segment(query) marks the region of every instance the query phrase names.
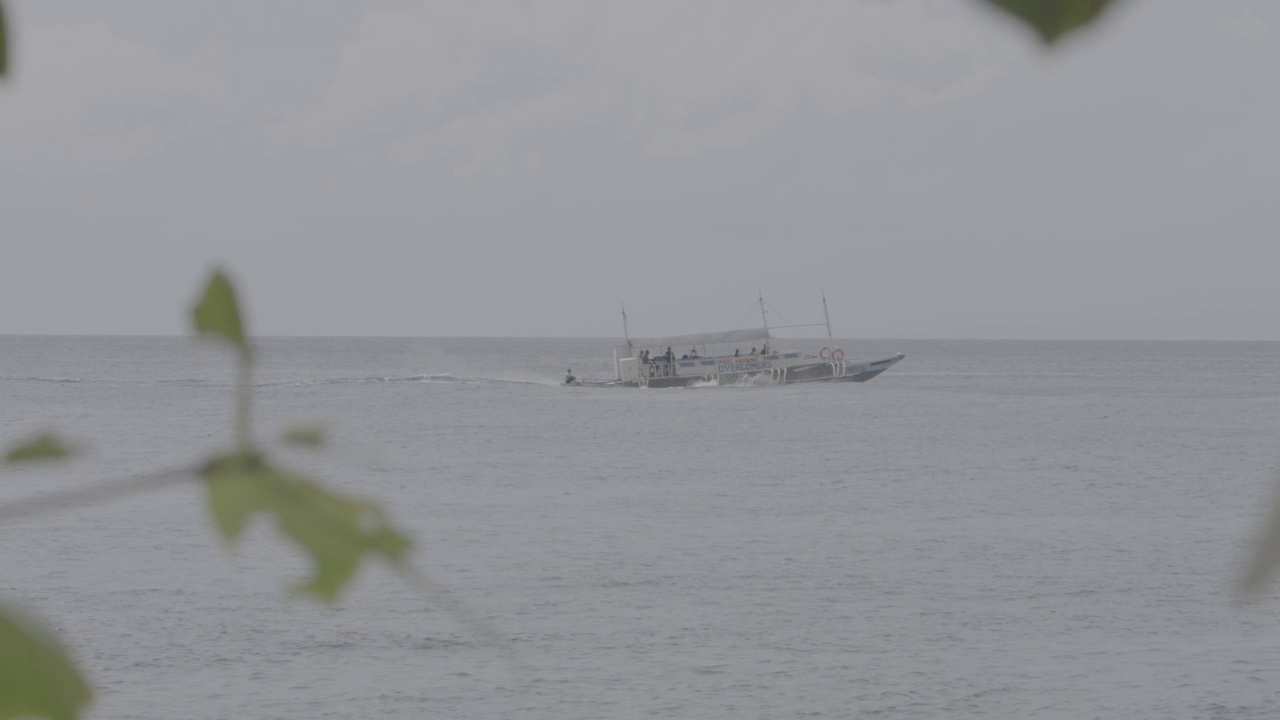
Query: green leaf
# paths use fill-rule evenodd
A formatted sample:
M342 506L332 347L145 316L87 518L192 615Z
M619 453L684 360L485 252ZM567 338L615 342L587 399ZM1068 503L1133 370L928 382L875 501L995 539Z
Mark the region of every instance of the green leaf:
M255 456L233 455L213 461L205 471L211 509L219 529L228 541L235 543L253 516L260 514L273 516L280 531L301 546L312 558L314 565L313 578L294 587L295 592L314 595L325 601L333 601L352 578L366 554L380 556L395 564L405 560L412 544L405 536L391 527L381 510L369 502L347 498L331 493L304 477L267 465Z
M220 531L225 539L234 545L238 541L248 519L254 513L267 510L270 504L266 483L259 476L263 469L260 460L254 456L231 455L211 462L205 469L203 474L208 486L210 507Z
M1119 0L987 0L993 5L1006 11L1019 18L1036 30L1046 44L1051 44L1068 32L1088 24L1093 21L1110 5Z
M7 55L6 28L4 6L0 2L0 77L3 77L7 72Z
M0 720L27 718L46 718L50 720L76 720L93 697L90 689L52 634L29 618L8 607L0 605Z
M15 446L9 450L5 457L6 462L15 463L42 460L62 459L70 455L71 451L58 437L51 433L44 433L28 441Z
M242 351L247 350L241 317L238 307L235 290L232 284L225 274L220 270L214 272L199 303L193 308L193 319L197 333L219 336L230 342Z
M299 425L287 429L283 434L281 439L284 444L292 446L309 447L323 447L326 442L326 432L323 427L316 425Z

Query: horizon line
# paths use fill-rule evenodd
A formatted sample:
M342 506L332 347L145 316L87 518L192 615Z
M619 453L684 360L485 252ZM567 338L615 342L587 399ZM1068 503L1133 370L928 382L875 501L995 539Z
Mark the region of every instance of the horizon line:
M1280 343L1280 338L1223 338L1169 337L1147 338L1087 337L883 337L865 336L837 338L846 341L901 341L918 342L922 341L993 342L1145 342L1168 343L1191 342L1251 343ZM619 336L487 335L370 335L352 334L330 335L278 334L251 335L251 339L458 339L477 340L596 340L625 343L626 338ZM164 339L188 338L200 341L200 336L186 333L176 334L124 333L0 333L0 338L81 338ZM775 337L776 341L821 342L821 338L797 338Z

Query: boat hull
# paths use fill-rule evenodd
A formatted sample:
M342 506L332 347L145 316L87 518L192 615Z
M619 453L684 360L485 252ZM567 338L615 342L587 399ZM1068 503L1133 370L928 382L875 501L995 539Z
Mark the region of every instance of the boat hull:
M766 369L724 373L677 375L641 378L635 381L611 383L612 386L655 388L749 385L764 384L788 384L822 382L865 382L874 378L906 357L902 353L891 357L871 361L813 362Z

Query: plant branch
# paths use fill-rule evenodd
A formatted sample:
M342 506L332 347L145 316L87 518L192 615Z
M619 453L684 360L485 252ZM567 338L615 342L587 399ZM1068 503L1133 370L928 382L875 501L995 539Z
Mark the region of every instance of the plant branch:
M237 446L240 453L250 454L253 449L251 419L251 402L252 386L251 381L252 367L248 352L241 352L237 375L237 388L235 428Z
M178 484L199 478L198 471L192 468L183 468L147 475L110 480L87 487L61 491L0 505L0 523L24 519L82 506L97 504Z
M459 622L487 642L495 646L505 648L510 669L514 674L527 675L530 669L521 655L509 640L505 639L489 624L482 619L464 602L456 597L446 588L430 579L420 567L406 562L394 566L408 586L426 598L435 602Z

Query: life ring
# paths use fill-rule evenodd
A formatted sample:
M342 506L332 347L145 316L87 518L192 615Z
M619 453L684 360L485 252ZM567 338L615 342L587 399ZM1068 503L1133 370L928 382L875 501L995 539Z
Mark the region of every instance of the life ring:
M841 349L837 348L831 352L831 360L835 362L839 362L843 361L845 356L844 352Z
M827 347L823 347L820 351L819 357L824 361L828 359L828 355L831 353L831 349Z

